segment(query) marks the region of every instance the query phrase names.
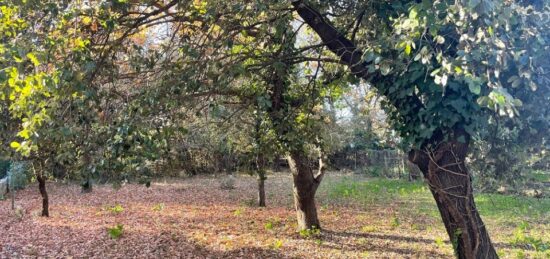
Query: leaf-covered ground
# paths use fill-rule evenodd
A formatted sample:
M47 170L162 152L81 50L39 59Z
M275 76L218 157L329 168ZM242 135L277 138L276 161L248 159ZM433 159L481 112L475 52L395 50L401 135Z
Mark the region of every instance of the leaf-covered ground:
M453 258L452 246L448 242L433 201L423 184L394 180L370 179L351 175L329 174L319 190L318 203L320 217L324 230L320 233L297 233L291 193L291 179L288 174L281 173L270 176L266 183L268 207L255 208L256 179L248 176L236 176L235 188L228 190L220 188L220 179L204 177L154 182L150 189L140 185L128 184L117 190L109 186L95 186L92 193L81 194L79 186L50 183L51 218L39 217L41 199L35 185L17 193L17 210L12 211L9 199L0 202L0 257L96 257L141 258L164 257L203 258L443 258ZM483 195L477 197L481 212L500 255L505 258L550 258L550 199L529 199L506 196ZM107 229L122 225L121 237L113 238Z

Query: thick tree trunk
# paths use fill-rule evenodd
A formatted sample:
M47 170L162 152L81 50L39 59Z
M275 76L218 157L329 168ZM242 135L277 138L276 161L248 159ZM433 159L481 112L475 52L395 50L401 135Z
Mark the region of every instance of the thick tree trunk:
M82 183L81 186L81 193L91 193L93 189L93 185L91 180L89 179L88 179Z
M473 197L470 175L465 167L464 162L468 148L469 136L461 130L460 134L455 134L454 139L446 140L441 136L435 141L430 141L436 146L430 150L418 150L410 152L410 160L418 165L427 180L440 212L449 236L454 245L458 258L498 258L495 250L491 243L489 236L476 208ZM317 11L302 0L292 0L291 2L302 19L315 31L330 50L339 57L342 63L348 65L353 75L371 82L376 82L381 75L377 73L369 73L369 62L364 62L362 51L358 49L352 41L348 39ZM404 99L388 100L396 107L402 107L402 102L414 112L418 111L423 107L422 102L416 95L410 95Z
M258 179L258 206L261 207L265 207L266 205L265 185L265 177L260 176Z
M320 159L319 171L318 175L314 175L314 171L311 167L307 156L301 152L291 152L288 160L293 177L293 185L294 183L293 191L298 224L298 230L312 229L314 228L319 229L321 228L317 213L315 198L315 194L324 174L322 163Z
M39 190L42 197L42 211L41 215L45 217L49 217L49 204L48 195L46 187L46 180L41 171L37 175L37 180L39 184Z
M453 139L441 142L433 148L426 148L421 151L417 150L411 151L409 158L413 163L417 164L428 183L439 210L447 232L458 258L498 258L485 226L477 210L474 200L471 176L465 166L465 159L468 149L469 135L458 130Z

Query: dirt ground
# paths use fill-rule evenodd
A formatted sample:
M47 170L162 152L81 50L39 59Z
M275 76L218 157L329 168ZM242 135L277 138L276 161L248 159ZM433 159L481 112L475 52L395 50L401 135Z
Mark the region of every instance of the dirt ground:
M39 217L41 200L36 185L17 193L17 210L12 212L10 200L0 201L0 258L36 257L117 258L324 258L453 258L453 253L440 220L433 217L416 217L399 214L399 219L395 218L401 207L409 205L399 202L366 208L352 204L338 204L330 201L325 185L319 194L318 205L323 231L318 235L308 233L297 234L291 192L291 177L287 174L270 175L266 183L267 197L267 208L259 208L254 205L255 198L256 179L246 176L237 176L233 190L220 189L220 180L212 177L196 177L187 179L154 182L150 188L141 185L127 184L116 190L109 186L95 186L92 193L81 194L79 186L56 183L48 183L51 205L50 218ZM108 233L108 229L118 224L123 224L122 235L114 240ZM502 237L497 237L495 241L497 249L513 249ZM505 252L504 257L515 257ZM491 233L499 231L492 226ZM338 178L334 173L329 178Z

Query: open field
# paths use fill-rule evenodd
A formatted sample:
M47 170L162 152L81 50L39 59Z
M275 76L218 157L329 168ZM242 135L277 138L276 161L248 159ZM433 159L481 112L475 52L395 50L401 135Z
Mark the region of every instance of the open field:
M51 218L39 217L40 197L35 185L17 193L18 210L12 212L9 200L0 201L0 258L11 257L136 257L141 258L166 257L221 258L233 257L250 258L453 258L453 252L431 196L423 183L411 183L399 180L372 179L359 176L329 172L317 195L321 224L324 229L319 235L316 231L296 233L295 213L293 207L291 179L287 173L271 174L266 182L267 208L254 207L256 180L248 176L237 176L234 189L226 190L219 188L221 180L210 177L197 177L181 180L157 181L149 188L139 185L128 184L117 190L109 186L95 186L92 194L80 194L80 186L49 183ZM550 258L550 200L486 194L476 196L479 209L495 244L502 258ZM120 237L114 239L107 230L119 224L123 225Z

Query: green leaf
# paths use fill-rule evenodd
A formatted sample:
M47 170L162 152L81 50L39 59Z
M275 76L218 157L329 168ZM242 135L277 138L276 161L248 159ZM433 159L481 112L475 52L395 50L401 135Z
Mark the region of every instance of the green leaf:
M108 233L112 239L116 239L120 237L123 233L123 226L122 224L118 224L114 227L108 228Z
M470 92L475 94L478 95L480 94L481 90L481 85L480 85L476 83L470 83L468 84Z
M411 19L415 19L417 17L418 13L418 10L417 12L416 7L414 7L410 10L409 17Z
M386 63L382 63L384 64L381 64L380 68L381 74L385 76L386 75L388 75L391 71L392 69L390 65Z

